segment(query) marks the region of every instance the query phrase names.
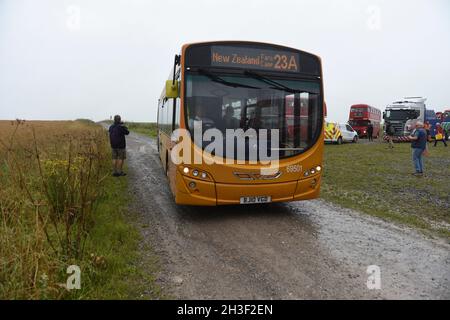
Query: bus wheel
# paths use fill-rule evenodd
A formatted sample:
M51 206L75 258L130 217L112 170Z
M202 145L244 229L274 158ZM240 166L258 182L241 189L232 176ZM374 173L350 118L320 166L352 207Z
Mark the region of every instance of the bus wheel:
M342 137L339 137L337 141L337 144L340 145L344 142L343 141Z

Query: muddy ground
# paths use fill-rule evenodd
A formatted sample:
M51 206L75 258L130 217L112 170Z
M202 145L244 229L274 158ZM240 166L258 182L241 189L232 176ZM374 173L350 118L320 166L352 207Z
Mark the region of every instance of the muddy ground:
M450 299L450 243L437 239L430 239L411 229L403 228L348 210L340 208L321 200L253 206L231 206L210 208L179 206L175 205L159 160L154 139L131 133L127 140L130 187L135 197L134 208L139 214L144 240L152 246L159 257L161 269L157 282L170 297L189 299L343 299L351 298L402 299ZM367 269L369 265L378 265L381 271L381 289L369 290L367 286Z

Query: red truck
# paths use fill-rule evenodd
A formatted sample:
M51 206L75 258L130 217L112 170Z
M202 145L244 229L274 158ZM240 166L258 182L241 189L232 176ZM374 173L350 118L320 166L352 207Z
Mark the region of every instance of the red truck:
M380 110L376 108L366 104L356 104L351 106L350 110L349 121L350 126L357 132L360 138L367 137L367 130L370 123L372 124L373 128L373 132L372 134L373 138L377 138L380 134L381 112Z

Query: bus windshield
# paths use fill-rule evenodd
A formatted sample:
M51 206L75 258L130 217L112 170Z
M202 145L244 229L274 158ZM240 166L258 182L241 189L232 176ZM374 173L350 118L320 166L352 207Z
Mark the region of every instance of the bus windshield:
M351 110L350 110L354 117L363 117L365 112L367 112L367 108L361 107L352 107Z
M260 129L279 129L279 157L286 157L301 153L314 144L320 135L322 124L321 86L319 81L298 80L273 78L266 76L256 76L249 74L225 74L201 71L186 73L186 97L185 101L186 119L186 125L193 135L195 121L202 121L202 131L212 128L220 130L225 138L227 129L242 129L246 131L253 128L258 133Z

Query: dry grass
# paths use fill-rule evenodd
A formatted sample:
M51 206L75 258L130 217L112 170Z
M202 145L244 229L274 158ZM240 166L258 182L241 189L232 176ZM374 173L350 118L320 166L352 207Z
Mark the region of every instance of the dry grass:
M99 125L87 120L51 122L47 121L0 121L0 299L149 299L162 297L159 287L155 285L156 260L148 247L145 258L139 251L140 236L133 217L128 208L130 197L127 191L127 179L111 177L110 151L108 133ZM70 264L81 267L81 289L68 291L65 287L68 276L65 271Z
M68 294L63 285L67 276L64 272L67 265L74 264L85 256L86 240L95 221L93 216L97 205L104 192L103 181L109 174L109 150L106 133L99 126L80 122L48 122L0 121L0 294L0 298L15 299L20 298L31 299L54 298L63 298Z

